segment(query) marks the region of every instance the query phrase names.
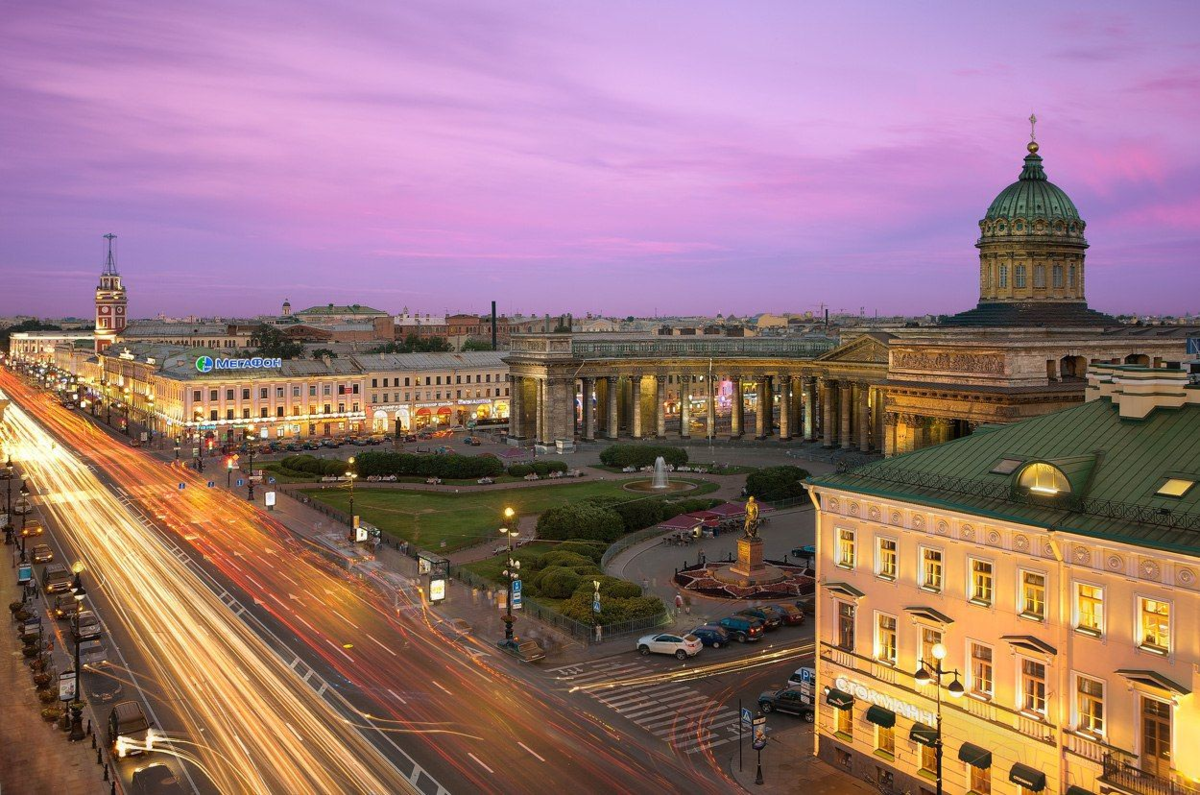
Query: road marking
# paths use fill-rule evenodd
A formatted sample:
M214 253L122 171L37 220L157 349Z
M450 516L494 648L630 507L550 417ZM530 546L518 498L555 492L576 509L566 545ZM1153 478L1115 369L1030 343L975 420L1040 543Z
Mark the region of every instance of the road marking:
M250 582L260 591L265 591L266 589L258 583L251 577L248 575L246 575L246 579Z
M737 735L705 744L703 743L687 750L683 753L692 754L706 750L737 740Z
M618 714L630 720L645 719L668 710L680 710L690 704L695 695L688 693L676 698L648 706L646 704L630 705L634 712L617 710Z
M431 680L438 688L449 695L453 695L453 693L435 680Z
M519 745L540 761L544 763L546 762L546 760L527 746L522 742L518 741L518 745Z
M387 689L387 692L403 704L408 704L401 696L391 689Z
M348 660L354 662L353 658L349 655L337 644L325 637L326 642L328 643Z
M286 603L284 602L278 597L273 593L268 593L268 595L282 606L290 611Z
M494 775L494 771L484 763L477 757L472 753L468 751L468 755L489 773Z
M354 628L359 629L360 627L342 614L337 610L330 607L329 609L342 619L344 621L349 624Z
M370 633L366 633L368 638L378 645L386 651L393 656L397 656L396 652L391 649L379 641L372 635Z
M285 722L285 724L295 737L299 741L303 742L303 738L297 731L290 723Z
M313 632L319 634L319 632L308 622L296 613L297 620L301 621L306 626Z

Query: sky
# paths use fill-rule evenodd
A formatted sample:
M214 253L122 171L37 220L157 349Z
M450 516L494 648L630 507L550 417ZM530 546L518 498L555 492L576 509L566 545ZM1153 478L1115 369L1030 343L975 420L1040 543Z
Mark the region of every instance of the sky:
M501 312L659 315L847 310L883 315L958 312L977 302L977 227L991 199L1019 175L1033 111L1048 178L1068 192L1088 223L1088 302L1108 312L1200 312L1200 3L721 2L376 0L169 3L45 0L6 7L0 32L0 314L90 315L106 232L114 232L133 317L278 313L280 304L361 303L388 311L485 311L495 299Z

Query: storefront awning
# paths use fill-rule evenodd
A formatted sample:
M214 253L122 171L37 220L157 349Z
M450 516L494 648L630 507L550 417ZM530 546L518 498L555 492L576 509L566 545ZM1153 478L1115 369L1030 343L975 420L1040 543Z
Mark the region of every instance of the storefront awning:
M1073 785L1068 788L1064 794L1065 795L1094 795L1094 793L1081 787Z
M448 415L452 413L451 407L443 406L437 408L437 414L442 415Z
M913 725L910 731L909 740L927 746L934 746L937 741L937 731L934 727L918 722Z
M1046 773L1020 763L1015 763L1010 771L1009 778L1010 782L1024 787L1034 792L1040 792L1044 790L1046 782Z
M831 687L826 694L826 703L837 709L843 710L852 708L855 700L853 696L848 693Z
M980 769L987 769L991 767L992 761L992 753L988 750L976 745L969 743L963 743L959 750L958 756L959 760Z
M892 728L896 720L896 714L892 711L877 705L873 705L868 708L865 716L868 721L885 728Z

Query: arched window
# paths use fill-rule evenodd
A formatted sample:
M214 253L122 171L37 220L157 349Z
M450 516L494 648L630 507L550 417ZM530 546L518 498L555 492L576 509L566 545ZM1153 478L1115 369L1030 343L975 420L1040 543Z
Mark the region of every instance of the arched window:
M1052 270L1053 287L1060 290L1063 286L1063 268L1061 264L1054 264Z
M1076 266L1072 264L1068 269L1068 285L1071 289L1076 287Z
M1061 470L1051 464L1043 463L1032 463L1025 467L1021 472L1018 479L1018 486L1035 494L1050 495L1070 493L1071 487L1069 482Z
M1007 288L1008 284L1008 266L1002 263L999 267L999 278L998 283L1000 288Z
M1045 288L1045 272L1044 265L1040 264L1034 265L1034 288Z
M1014 285L1018 289L1026 287L1026 266L1022 265L1017 265L1015 270Z

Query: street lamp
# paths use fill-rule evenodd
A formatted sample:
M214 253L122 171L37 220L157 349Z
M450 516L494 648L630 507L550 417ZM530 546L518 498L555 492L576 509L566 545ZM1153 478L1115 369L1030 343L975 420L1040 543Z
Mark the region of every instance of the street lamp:
M227 457L227 489L231 489L231 481L232 473L234 466L234 457L231 455Z
M349 510L351 518L352 530L354 523L354 483L358 476L353 467L355 459L352 455L347 462L348 468L344 476L348 479L349 497Z
M5 545L10 545L15 543L11 514L12 514L11 485L14 469L10 454L5 465L6 495L6 509L4 529L5 535Z
M20 563L27 563L26 550L26 539L28 532L26 525L29 505L28 500L29 490L23 479L19 491L21 497L23 510L22 517L21 539L20 546Z
M956 698L963 697L965 690L960 681L958 669L944 670L942 664L947 652L944 646L938 642L931 650L933 658L932 664L923 659L919 660L920 666L914 677L917 685L926 685L935 682L937 711L936 739L934 744L936 760L936 794L943 795L943 758L944 746L943 741L941 684L945 676L952 675L953 679L947 689L951 697Z
M506 579L507 594L506 607L506 614L503 618L505 625L505 639L503 645L510 648L515 645L513 630L514 617L513 612L513 581L519 578L520 561L513 558L514 542L519 533L518 529L510 531L507 527L502 527L499 532L507 539L508 549L507 567L503 573ZM510 507L506 507L503 512L507 524L511 524L516 512Z
M254 426L252 425L247 428L245 436L247 443L249 458L249 470L247 475L248 493L247 500L254 501L254 482L253 477L254 471L253 467L254 453L254 443L257 437Z
M80 688L81 656L80 648L83 641L79 617L83 610L83 601L87 594L81 579L83 568L82 563L76 563L73 568L75 576L70 589L78 606L75 623L74 675L75 681L75 697L69 705L71 716L69 741L75 742L83 740L85 736L82 726L82 704Z

